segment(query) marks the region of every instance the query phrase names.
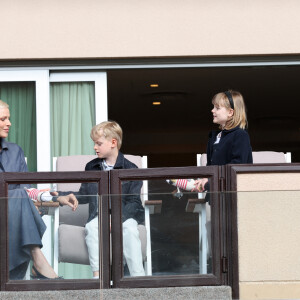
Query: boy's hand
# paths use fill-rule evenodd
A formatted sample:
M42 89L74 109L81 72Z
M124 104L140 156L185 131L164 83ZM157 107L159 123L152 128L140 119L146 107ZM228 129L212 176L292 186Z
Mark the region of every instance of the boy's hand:
M74 194L68 194L70 195L62 196L58 197L57 200L61 205L67 205L71 207L74 212L77 209L78 205L78 201Z

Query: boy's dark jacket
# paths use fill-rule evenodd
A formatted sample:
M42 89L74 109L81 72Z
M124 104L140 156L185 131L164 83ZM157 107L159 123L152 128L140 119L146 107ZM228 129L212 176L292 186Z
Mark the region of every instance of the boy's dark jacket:
M122 222L126 221L127 219L132 218L136 220L139 224L144 223L144 209L140 197L141 189L142 185L142 181L127 181L122 183ZM93 183L82 183L79 192L63 192L59 192L59 195L66 195L72 193L77 197L79 203L89 203L89 215L88 222L98 215L97 210L98 206L96 197L86 196L87 195L98 195L98 189L97 184ZM125 158L123 154L119 152L116 163L115 162L114 169L132 169L137 168L137 166ZM97 158L86 164L85 171L103 171L103 164L102 166L103 159Z

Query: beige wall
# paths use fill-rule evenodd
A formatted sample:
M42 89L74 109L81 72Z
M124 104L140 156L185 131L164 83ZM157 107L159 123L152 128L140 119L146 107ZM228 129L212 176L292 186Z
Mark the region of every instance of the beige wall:
M253 54L267 54L300 53L300 20L299 16L300 6L300 1L294 0L283 1L279 0L229 0L225 1L215 0L154 0L150 1L130 0L50 0L2 0L0 4L1 35L0 59L76 58L138 57L191 56Z
M300 234L300 173L271 173L266 174L238 174L238 198L238 221L239 261L240 299L296 299L300 298L300 258L299 260L300 246L299 240ZM259 192L246 192L255 190Z

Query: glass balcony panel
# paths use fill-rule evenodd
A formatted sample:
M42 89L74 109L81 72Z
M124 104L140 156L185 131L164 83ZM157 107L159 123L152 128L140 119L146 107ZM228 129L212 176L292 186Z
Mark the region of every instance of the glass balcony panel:
M111 195L111 201L122 201L122 220L124 276L132 277L139 276L201 274L212 273L211 232L211 210L207 193L190 192L194 187L193 179L163 180L152 180L140 181L122 181L122 195ZM140 190L142 194L130 194L130 191L136 191Z
M9 185L8 215L9 267L9 280L24 279L28 280L37 279L46 279L42 276L51 278L57 276L67 279L93 279L93 271L99 272L99 243L98 206L99 198L97 194L98 184L90 182L79 184L83 188L76 192L57 190L61 198L65 198L66 202L70 201L70 206L66 203L61 207L53 196L59 184L28 185ZM75 210L71 207L74 203L72 199L78 200L79 204ZM91 191L88 195L81 192ZM90 257L94 258L90 264ZM96 272L95 276L99 276Z

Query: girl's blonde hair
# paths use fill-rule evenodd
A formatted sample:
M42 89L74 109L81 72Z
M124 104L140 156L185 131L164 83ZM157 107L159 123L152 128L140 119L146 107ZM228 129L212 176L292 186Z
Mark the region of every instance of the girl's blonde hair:
M122 143L122 138L123 134L122 130L120 126L117 122L113 121L105 121L96 125L92 128L90 136L94 141L103 136L106 139L111 139L113 138L117 140L117 146L118 150L120 150Z
M231 94L233 102L234 107L233 112L233 116L227 121L224 129L225 129L229 130L238 126L244 130L247 126L247 122L246 109L243 97L241 93L237 91L231 90L227 91ZM224 92L222 92L215 95L212 100L212 104L218 106L222 106L228 109L232 109L229 98L227 96ZM220 129L222 129L221 126Z
M5 102L1 100L0 101L0 108L9 108L9 105Z

